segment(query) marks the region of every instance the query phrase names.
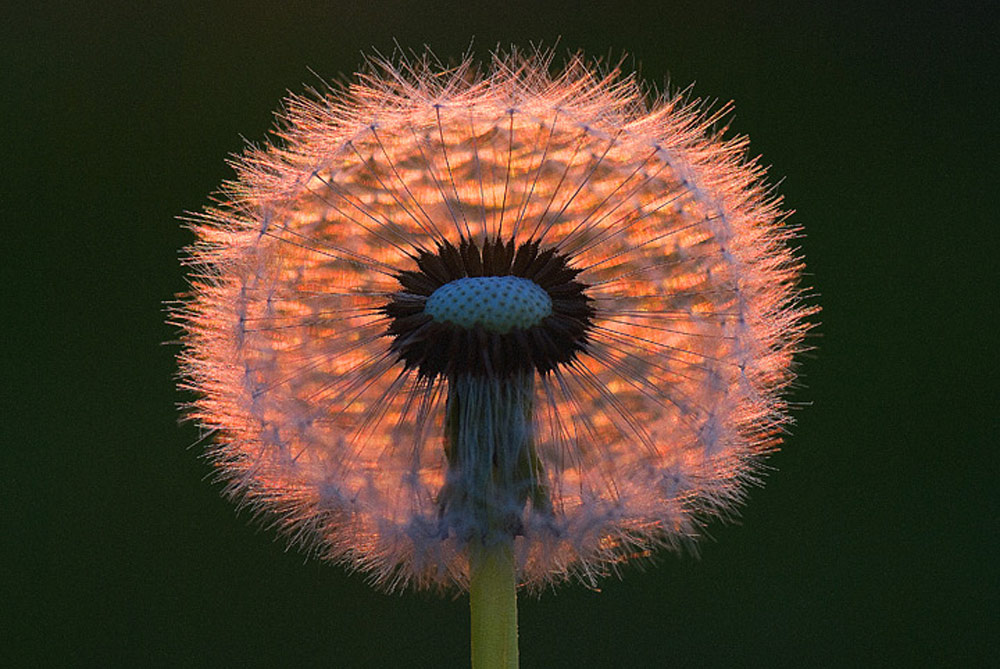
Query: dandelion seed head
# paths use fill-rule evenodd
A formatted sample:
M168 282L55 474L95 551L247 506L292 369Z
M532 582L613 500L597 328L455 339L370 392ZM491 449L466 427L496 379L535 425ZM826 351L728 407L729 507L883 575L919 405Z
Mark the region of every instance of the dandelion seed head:
M509 52L478 69L471 59L447 69L431 58L375 60L349 85L286 101L277 142L249 149L235 161L238 177L225 185L219 203L191 221L197 238L190 250L193 289L175 315L185 331L182 386L197 393L188 415L215 435L208 450L228 493L320 557L366 571L380 587L468 587L467 544L513 538L520 583L535 587L574 576L591 583L624 561L661 548L690 547L709 518L731 516L790 421L783 395L794 378L793 359L809 326L798 282L803 266L787 243L796 234L742 137L726 138L720 125L729 107L714 110L684 95L649 96L634 76L575 57L554 74L551 52Z

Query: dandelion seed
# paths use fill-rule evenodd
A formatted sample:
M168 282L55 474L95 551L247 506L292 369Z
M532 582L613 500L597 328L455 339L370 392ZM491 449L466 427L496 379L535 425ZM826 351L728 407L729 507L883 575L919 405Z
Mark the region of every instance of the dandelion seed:
M719 126L729 107L714 112L682 95L658 96L652 104L635 77L573 57L559 74L550 74L551 52L521 53L497 54L483 73L469 59L448 70L429 57L396 63L375 59L355 83L322 95L288 99L277 144L249 150L235 162L239 178L225 185L221 203L193 220L197 240L190 252L194 288L176 314L187 334L181 360L185 387L198 393L189 415L214 435L209 451L231 496L270 518L292 539L320 556L367 572L380 587L470 587L470 559L493 546L506 546L521 586L535 587L574 576L590 584L627 559L661 547L690 546L710 517L730 515L789 420L782 394L793 379L793 358L809 325L797 283L802 265L787 244L794 235L757 162L745 160L746 138L725 139Z

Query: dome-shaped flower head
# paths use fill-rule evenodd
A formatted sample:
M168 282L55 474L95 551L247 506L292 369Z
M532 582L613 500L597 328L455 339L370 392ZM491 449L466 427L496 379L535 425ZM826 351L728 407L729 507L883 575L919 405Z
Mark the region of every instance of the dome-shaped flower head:
M725 107L715 112L683 95L650 96L632 76L573 57L558 74L550 74L551 53L511 53L480 69L469 60L447 70L428 57L412 62L374 61L353 83L319 94L286 100L278 141L237 158L238 179L225 185L220 204L193 220L197 241L190 250L193 290L176 313L186 332L182 363L185 387L198 393L189 414L211 433L210 454L231 495L274 521L296 544L369 573L380 586L468 586L468 544L511 541L520 583L535 586L574 575L589 581L630 557L690 544L710 517L730 515L789 420L782 394L793 378L793 358L808 327L797 283L802 265L787 244L793 233L757 162L747 160L745 138L723 139Z

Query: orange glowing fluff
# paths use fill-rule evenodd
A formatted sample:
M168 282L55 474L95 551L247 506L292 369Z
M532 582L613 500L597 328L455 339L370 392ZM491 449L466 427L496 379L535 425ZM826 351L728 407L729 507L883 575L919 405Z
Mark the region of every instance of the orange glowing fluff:
M190 250L194 288L176 314L186 333L181 360L185 387L198 393L189 416L214 434L210 453L231 495L273 519L296 544L368 572L382 586L467 586L466 539L444 512L441 499L449 467L443 443L449 372L430 377L400 358L393 346L387 302L403 293L398 273L417 270L416 256L444 244L536 241L568 262L592 310L577 354L546 371L531 371L532 495L516 512L515 550L521 583L533 586L575 575L590 581L619 562L658 546L680 547L695 538L707 517L730 514L789 418L781 395L793 378L792 363L808 326L797 283L802 265L786 244L793 234L757 163L745 161L746 138L725 139L716 127L728 107L713 113L680 95L658 97L651 105L633 76L600 69L575 56L557 76L550 75L551 53L497 55L481 74L471 60L445 70L428 58L415 63L374 61L355 83L322 96L289 98L277 145L249 149L236 163L239 179L225 185L222 203L192 221L197 240Z

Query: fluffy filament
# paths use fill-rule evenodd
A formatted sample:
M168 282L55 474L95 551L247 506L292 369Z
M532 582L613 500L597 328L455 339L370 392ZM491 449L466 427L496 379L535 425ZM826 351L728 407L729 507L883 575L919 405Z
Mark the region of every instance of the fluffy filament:
M789 422L784 393L794 378L793 359L809 326L798 283L803 265L787 244L794 233L758 162L746 160L746 139L723 137L722 115L683 94L649 97L634 77L575 58L553 75L550 52L500 54L479 71L471 60L446 69L432 60L374 61L354 83L316 95L288 99L276 143L249 150L235 161L239 177L224 187L220 204L193 218L192 289L175 315L185 332L181 385L197 393L188 414L212 436L209 451L228 493L317 555L368 572L381 587L469 587L467 541L510 541L520 583L536 587L574 575L588 582L657 547L690 547L708 518L731 516ZM473 323L438 323L423 310L436 288L463 277L519 276L546 290L552 306L499 332Z

